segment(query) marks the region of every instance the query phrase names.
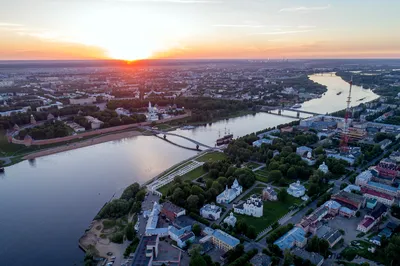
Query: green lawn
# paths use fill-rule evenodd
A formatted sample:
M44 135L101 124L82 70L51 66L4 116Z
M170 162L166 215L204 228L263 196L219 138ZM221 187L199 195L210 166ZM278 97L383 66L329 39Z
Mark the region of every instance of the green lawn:
M239 219L245 220L246 224L255 226L257 234L278 220L288 212L289 212L289 207L295 204L298 204L302 202L301 200L288 195L288 199L284 202L276 201L277 202L265 201L263 203L263 217L258 218L245 215L233 214ZM263 188L254 188L253 190L249 191L243 199L247 198L253 194L261 194Z
M223 160L227 158L227 157L224 153L220 152L210 152L212 153L207 153L195 159L196 161L201 162L214 162Z
M203 168L201 166L189 172L182 176L181 177L182 181L188 180L192 181L197 178L201 176L206 173ZM173 186L173 182L170 183L158 189L158 191L162 193L163 195L167 195L169 188Z
M256 175L256 180L261 181L259 182L269 183L270 181L268 178L263 175L257 174L256 172L255 177Z

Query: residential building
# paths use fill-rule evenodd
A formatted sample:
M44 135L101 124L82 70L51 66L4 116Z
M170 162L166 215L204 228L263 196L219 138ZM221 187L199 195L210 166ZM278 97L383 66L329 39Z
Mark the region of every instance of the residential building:
M205 204L200 210L200 215L204 218L211 220L217 220L220 218L221 212L222 211L220 207L215 205L216 204Z
M227 185L226 188L222 193L218 195L216 200L218 204L219 203L223 203L227 204L231 203L234 199L242 193L243 188L238 182L236 178L231 188L229 190Z
M355 184L359 186L362 186L367 184L372 178L372 172L368 170L365 171L361 173L356 177Z
M157 225L161 208L161 206L156 202L155 201L153 207L151 211L147 216L148 218L145 229L145 235L148 236L155 235L164 236L168 235L168 228L157 228Z
M96 97L89 97L85 98L75 98L69 99L70 104L73 105L91 105L96 101Z
M131 265L134 266L151 266L153 261L158 255L159 250L158 249L159 242L159 238L156 234L152 236L143 236L140 241L138 245Z
M186 246L187 242L193 242L195 238L195 236L193 232L191 230L191 226L189 226L179 229L173 226L170 226L168 229L168 234L172 240L176 241L178 246L178 247L183 248Z
M309 216L303 217L303 218L300 223L299 222L296 226L302 229L306 232L310 232L314 234L316 233L317 227L317 222L321 221L329 212L329 208L323 205L314 210Z
M393 151L389 157L391 159L397 162L400 162L400 152L398 151L394 151L394 153Z
M119 116L129 116L132 114L129 112L130 111L125 109L121 107L120 108L116 108L115 111Z
M71 128L76 132L84 132L85 130L85 128L74 122L69 121L64 123Z
M262 199L265 200L276 201L278 200L276 191L271 187L269 186L265 188L264 188L262 192Z
M218 229L215 229L211 237L211 240L214 245L216 245L217 248L221 249L226 252L234 248L239 244L240 244L240 240Z
M324 206L328 208L328 213L333 216L335 216L339 214L340 208L343 206L337 202L333 200L330 200L326 202L325 201Z
M368 199L375 199L379 202L389 206L393 205L395 198L392 196L388 194L382 192L376 191L372 189L366 187L362 187L364 188L361 188L361 192L364 194L362 195Z
M296 152L302 159L304 161L309 165L311 166L315 164L316 162L316 161L312 156L312 149L308 147L304 146L303 146L296 148Z
M292 253L293 255L301 258L304 260L306 260L310 261L312 265L320 266L322 265L324 261L324 257L317 253L311 252L309 252L304 249L297 248L292 251Z
M307 242L307 238L305 237L306 233L304 230L298 227L295 227L289 231L273 243L276 245L282 250L288 249L292 249L295 245L296 246L301 248L305 246Z
M338 230L331 230L322 236L323 239L327 240L328 244L329 242L330 248L331 248L343 238L343 237L342 233Z
M91 116L85 116L86 120L91 124L91 128L94 129L98 129L105 123L100 120Z
M350 193L355 192L360 192L361 190L361 188L360 187L355 185L350 184L345 188L343 190Z
M305 194L306 190L304 186L300 184L300 181L299 181L292 183L287 190L288 194L289 194L295 197L301 197Z
M261 197L257 195L253 194L249 198L242 202L238 204L234 204L233 206L234 210L235 213L239 213L239 214L257 217L259 217L263 216L263 203Z
M353 165L354 164L356 159L353 155L349 154L332 153L330 153L326 155L328 156L326 157L330 158L334 158L338 160L343 160L347 162L351 165Z
M182 216L186 214L186 210L168 201L162 204L161 214L165 215L165 216L173 222L176 218Z
M229 216L228 216L223 220L224 222L225 223L233 227L235 226L237 219L233 214L233 212L231 212Z
M374 209L364 216L364 219L358 224L357 229L359 231L366 233L374 226L379 222L380 222L382 218L386 215L388 209L384 204L380 203L378 203Z

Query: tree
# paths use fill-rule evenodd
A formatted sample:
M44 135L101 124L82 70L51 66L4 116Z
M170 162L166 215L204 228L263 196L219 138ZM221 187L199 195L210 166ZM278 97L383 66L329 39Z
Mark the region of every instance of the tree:
M199 224L198 223L194 223L196 224L193 224L192 228L192 232L197 236L199 236L201 233L201 228Z
M132 223L128 223L127 227L126 228L126 235L125 233L127 240L132 241L134 238L135 234L134 227Z
M289 168L287 172L287 177L291 179L295 179L297 177L297 173L296 168L292 166L292 167Z
M276 170L272 170L269 174L270 179L276 182L280 182L278 181L283 178L283 176L281 172L282 171Z
M361 214L360 211L357 211L356 213L356 217L360 217Z
M277 197L278 195L278 199L282 202L285 202L288 197L288 193L287 193L286 189L282 188L284 189L282 189L279 191Z
M251 239L255 239L257 237L256 228L252 225L250 225L247 230L247 237L249 237Z
M187 198L187 202L189 209L196 209L198 205L199 199L200 198L196 195L191 195Z
M189 265L192 266L207 266L207 263L203 257L199 254L195 254L195 255L191 257Z
M347 187L347 184L346 183L342 183L340 186L340 190L342 190Z

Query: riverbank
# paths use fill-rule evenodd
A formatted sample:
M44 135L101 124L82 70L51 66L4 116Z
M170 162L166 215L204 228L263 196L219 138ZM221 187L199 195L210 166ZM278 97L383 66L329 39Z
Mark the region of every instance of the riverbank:
M128 131L98 137L86 140L79 142L64 145L53 148L51 148L32 153L24 156L22 159L27 160L35 159L36 158L49 155L58 153L89 146L98 144L110 141L118 140L123 138L127 138L141 135L142 133L138 131Z

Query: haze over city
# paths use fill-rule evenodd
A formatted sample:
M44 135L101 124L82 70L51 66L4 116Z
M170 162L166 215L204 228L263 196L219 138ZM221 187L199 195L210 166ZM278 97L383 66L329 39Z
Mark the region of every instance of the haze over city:
M298 1L290 0L278 1L256 0L86 0L82 1L52 0L15 0L2 3L0 13L0 60L85 59L118 59L127 60L169 58L198 59L261 58L400 58L400 35L395 33L400 26L398 16L400 2L387 0L381 1L325 1L310 0Z

